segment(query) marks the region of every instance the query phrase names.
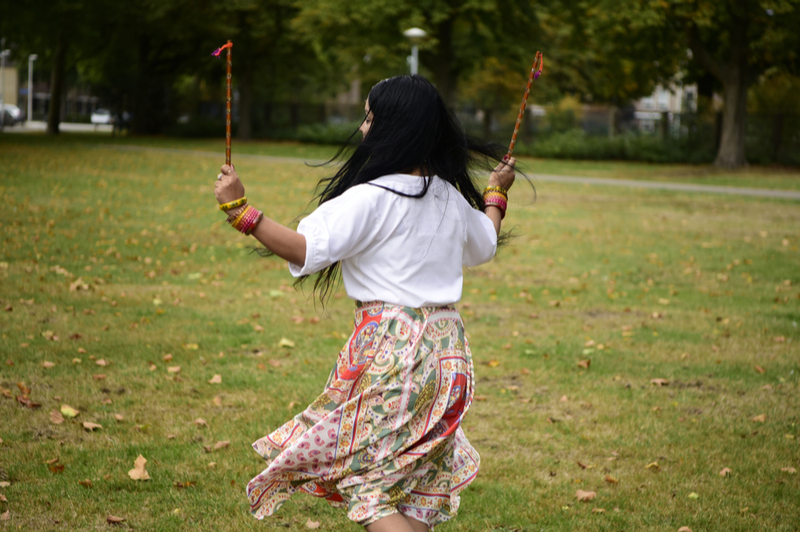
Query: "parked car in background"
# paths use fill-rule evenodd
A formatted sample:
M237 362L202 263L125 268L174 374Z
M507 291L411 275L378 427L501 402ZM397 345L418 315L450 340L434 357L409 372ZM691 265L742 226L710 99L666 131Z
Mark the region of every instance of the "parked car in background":
M90 120L92 124L112 124L113 122L112 113L107 109L96 109L91 115Z
M15 124L19 123L25 120L24 114L22 110L17 106L12 104L3 104L3 108L2 110L4 117L3 123L7 126L11 126Z

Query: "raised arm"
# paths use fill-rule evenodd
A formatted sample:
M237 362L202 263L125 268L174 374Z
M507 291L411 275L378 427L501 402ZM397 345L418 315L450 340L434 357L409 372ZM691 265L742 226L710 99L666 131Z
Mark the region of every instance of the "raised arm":
M514 183L515 177L514 167L517 160L512 157L509 161L498 164L490 176L488 183L489 187L500 187L506 191L508 191ZM487 205L484 211L493 223L496 231L499 235L502 220L504 213L500 208L492 205Z
M306 240L303 235L263 215L249 234L254 237L268 249L280 257L294 264L301 266L305 264L306 254ZM245 189L233 166L223 165L215 183L215 196L220 205L232 202L245 197ZM225 211L227 214L234 217L246 209L248 203Z

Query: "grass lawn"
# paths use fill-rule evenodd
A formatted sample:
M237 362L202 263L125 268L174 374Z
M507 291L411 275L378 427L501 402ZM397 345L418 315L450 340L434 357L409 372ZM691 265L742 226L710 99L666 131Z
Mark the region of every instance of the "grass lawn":
M310 530L360 530L339 511L308 495L296 495L273 517L260 523L249 515L243 487L265 465L249 446L317 398L351 326L353 303L341 294L326 310L291 288L292 279L282 261L251 255L248 240L228 228L212 194L213 182L224 155L219 142L24 136L0 136L1 192L0 338L0 515L1 530ZM581 187L538 182L538 201L524 182L514 188L506 224L518 236L492 263L467 271L461 309L476 362L477 397L463 427L483 458L479 477L463 494L459 517L436 530L707 530L799 530L800 526L799 362L800 282L800 206L798 202L606 187ZM296 163L236 157L237 152L318 159L328 148L253 143L234 147L234 160L252 202L283 223L292 224L308 208L315 182L327 172ZM612 163L541 162L536 172L631 177L646 167L666 175L677 167ZM800 182L798 172L753 169L727 177L744 187L776 173L783 189ZM96 145L118 143L219 152L219 157L179 152L110 150ZM146 458L150 481L134 481L128 474L139 454ZM62 404L81 412L58 423ZM596 492L593 501L577 502L577 490ZM717 175L706 167L692 167L695 176ZM110 514L126 519L117 526L106 522Z

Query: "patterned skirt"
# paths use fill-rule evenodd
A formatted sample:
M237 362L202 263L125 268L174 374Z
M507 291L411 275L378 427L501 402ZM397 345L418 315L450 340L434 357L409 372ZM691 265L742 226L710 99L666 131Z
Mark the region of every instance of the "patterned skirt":
M459 494L477 475L480 459L459 426L473 399L474 368L460 315L452 306L412 308L374 302L358 305L353 333L339 355L323 393L301 413L269 435L253 443L254 449L269 462L268 467L248 483L247 492L252 512L258 519L271 515L298 490L327 499L332 506L346 508L348 518L365 526L397 511L432 526L454 517L459 505Z

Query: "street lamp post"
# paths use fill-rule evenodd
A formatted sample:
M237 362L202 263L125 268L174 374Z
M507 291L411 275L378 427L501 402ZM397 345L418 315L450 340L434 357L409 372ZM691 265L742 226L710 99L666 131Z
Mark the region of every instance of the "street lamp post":
M419 63L418 56L418 44L428 35L424 30L414 27L416 28L411 28L403 32L403 35L408 38L412 45L412 53L409 59L411 75L415 75L418 74L418 67Z
M29 55L28 82L28 87L27 116L27 120L29 124L32 120L32 104L33 92L32 88L33 78L33 64L39 57L35 54Z

